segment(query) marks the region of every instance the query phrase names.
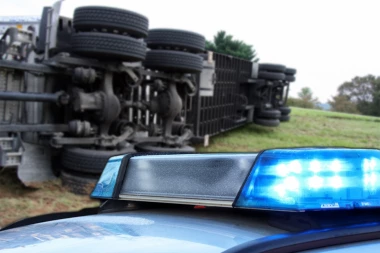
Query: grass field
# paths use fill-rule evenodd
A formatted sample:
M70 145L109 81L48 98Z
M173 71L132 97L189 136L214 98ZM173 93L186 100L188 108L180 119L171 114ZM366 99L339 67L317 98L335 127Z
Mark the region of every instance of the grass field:
M292 108L291 117L290 122L282 123L276 128L270 128L253 125L249 125L221 135L211 138L210 147L199 147L198 151L205 152L246 151L256 151L268 148L283 147L306 146L333 146L356 147L369 147L380 148L380 118L356 115L297 108Z
M334 146L357 147L367 147L380 148L380 118L321 111L296 108L292 108L291 118L290 122L282 123L278 128L269 128L251 125L211 138L210 147L196 147L199 152L219 152L258 151L262 149L280 147L309 146ZM91 200L85 196L77 196L67 192L61 185L59 180L42 184L35 189L24 188L17 178L14 172L0 173L0 227L12 222L23 218L45 213L78 210L82 208L96 206L99 202Z

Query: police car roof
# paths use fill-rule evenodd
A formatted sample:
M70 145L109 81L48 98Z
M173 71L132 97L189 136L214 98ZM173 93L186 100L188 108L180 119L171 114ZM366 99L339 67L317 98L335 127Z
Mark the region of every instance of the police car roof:
M0 249L11 252L119 252L220 252L246 242L271 235L284 233L285 231L269 226L259 215L236 213L231 209L220 211L204 209L185 210L184 209L163 209L139 210L95 215L47 222L8 230L0 233Z

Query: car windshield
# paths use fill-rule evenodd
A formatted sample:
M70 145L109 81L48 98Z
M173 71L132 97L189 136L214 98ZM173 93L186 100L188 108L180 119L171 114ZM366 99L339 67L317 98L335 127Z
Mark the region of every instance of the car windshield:
M161 217L173 212L183 219L182 209L203 210L206 217L221 214L224 218L209 226L231 225L237 214L266 217L245 228L242 238L260 239L249 233L272 235L367 224L380 221L374 210L379 209L380 155L380 76L378 67L380 36L376 33L377 15L380 4L374 0L363 2L338 0L333 2L323 1L279 0L243 2L220 1L216 2L194 1L184 3L172 0L152 1L145 0L124 2L116 0L44 1L13 0L3 2L0 11L0 212L0 243L2 230L49 221L136 209L144 219ZM222 245L224 250L251 241L247 239L241 239ZM160 214L144 213L145 208L171 210ZM191 218L198 222L203 217L191 214ZM171 215L167 224L175 225L176 221ZM230 237L241 238L238 232ZM196 229L205 231L201 225Z

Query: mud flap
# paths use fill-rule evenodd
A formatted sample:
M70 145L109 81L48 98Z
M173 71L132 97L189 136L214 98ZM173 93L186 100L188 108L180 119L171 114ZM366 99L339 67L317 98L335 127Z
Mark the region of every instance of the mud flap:
M22 159L17 171L19 179L27 186L31 186L35 183L56 179L55 175L53 173L52 169L51 154L51 150L49 147L33 144L23 142L24 151L23 154Z

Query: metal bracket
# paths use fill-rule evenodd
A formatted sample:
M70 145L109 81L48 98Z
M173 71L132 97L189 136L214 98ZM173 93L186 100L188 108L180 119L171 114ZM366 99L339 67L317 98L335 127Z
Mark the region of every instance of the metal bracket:
M131 79L134 83L132 84L131 85L128 81L127 84L132 88L138 87L142 82L143 80L143 78L140 72L136 72L139 74L137 76L133 69L129 68L123 68L123 72L125 72Z
M182 82L186 84L187 86L187 95L191 97L195 95L196 95L197 89L195 85L187 78L185 77L183 77L179 80Z
M63 137L63 133L57 133L51 140L51 144L53 147L60 148L65 145L95 145L103 147L114 147L118 145L120 143L128 139L133 136L134 130L132 127L125 127L124 131L120 136L116 136L102 135L98 137L86 137L82 138L78 137Z

